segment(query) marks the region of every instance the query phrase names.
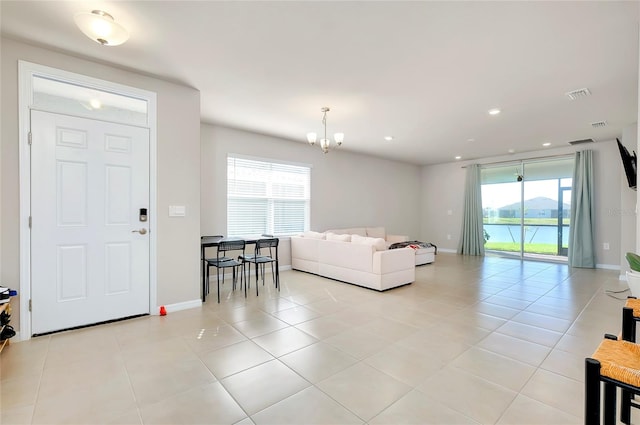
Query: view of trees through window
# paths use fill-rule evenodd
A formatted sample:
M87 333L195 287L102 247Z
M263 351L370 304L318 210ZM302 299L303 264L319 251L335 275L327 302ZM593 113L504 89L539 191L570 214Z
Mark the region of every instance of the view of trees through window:
M560 160L527 163L484 169L482 184L483 221L485 244L485 250L520 256L536 256L540 255L562 257L567 256L570 223L571 195L573 158L565 158Z

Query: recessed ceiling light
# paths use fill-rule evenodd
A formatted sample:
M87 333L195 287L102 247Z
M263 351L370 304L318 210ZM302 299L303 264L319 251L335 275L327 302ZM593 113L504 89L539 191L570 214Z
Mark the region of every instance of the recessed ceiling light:
M515 150L513 149L509 149L508 152L509 153L513 154L514 152L515 154Z
M474 138L471 138L467 139L467 142L475 142L475 139Z
M101 100L96 99L91 99L89 103L94 109L99 109L103 106L102 105L100 101Z
M546 142L542 144L542 146L547 147L551 145L551 144L550 142Z
M392 136L386 136L385 135L384 140L389 141L391 141L395 138Z
M461 156L455 156L455 159L458 160L462 158Z
M487 112L491 115L497 115L501 113L501 110L497 108L492 108L494 109L491 109Z

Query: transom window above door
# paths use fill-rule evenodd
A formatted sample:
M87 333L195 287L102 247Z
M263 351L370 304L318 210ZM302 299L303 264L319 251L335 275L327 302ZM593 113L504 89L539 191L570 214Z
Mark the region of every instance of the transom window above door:
M148 126L148 104L146 100L89 87L64 81L38 76L33 76L33 89L32 108L40 110L62 113L82 117L132 125Z

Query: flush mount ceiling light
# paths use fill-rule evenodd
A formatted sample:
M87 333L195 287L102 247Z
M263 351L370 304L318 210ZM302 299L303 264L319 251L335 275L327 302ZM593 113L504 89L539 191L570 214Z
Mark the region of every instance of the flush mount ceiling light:
M324 129L324 138L320 139L320 146L322 150L325 154L329 152L331 141L327 138L326 117L327 113L331 109L328 107L324 107L320 109L323 114L322 122ZM340 146L344 139L344 133L335 133L333 137L336 144L336 146ZM317 133L311 132L307 134L307 139L309 144L313 146L317 140Z
M550 142L546 142L542 144L542 146L547 147L551 145L551 144Z
M394 139L394 137L392 136L386 136L385 135L384 140L389 141L395 140Z
M501 110L497 108L492 108L494 109L491 109L487 112L491 115L497 115L501 113Z
M128 31L114 20L113 16L101 10L94 10L91 12L82 12L75 15L74 18L76 24L85 35L98 43L107 46L116 46L122 44L128 40L129 36Z

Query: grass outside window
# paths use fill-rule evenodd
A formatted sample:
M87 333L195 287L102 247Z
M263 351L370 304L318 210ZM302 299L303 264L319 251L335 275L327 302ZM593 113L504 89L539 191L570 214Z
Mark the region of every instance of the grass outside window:
M521 218L493 218L491 219L484 219L482 223L489 225L521 225ZM558 219L556 218L524 218L524 225L558 225ZM563 225L570 225L570 219L565 217L562 221Z
M557 244L531 243L524 243L524 252L527 253L543 254L548 255L558 255ZM490 250L510 252L520 252L520 242L494 242L488 241L485 245L485 250Z

